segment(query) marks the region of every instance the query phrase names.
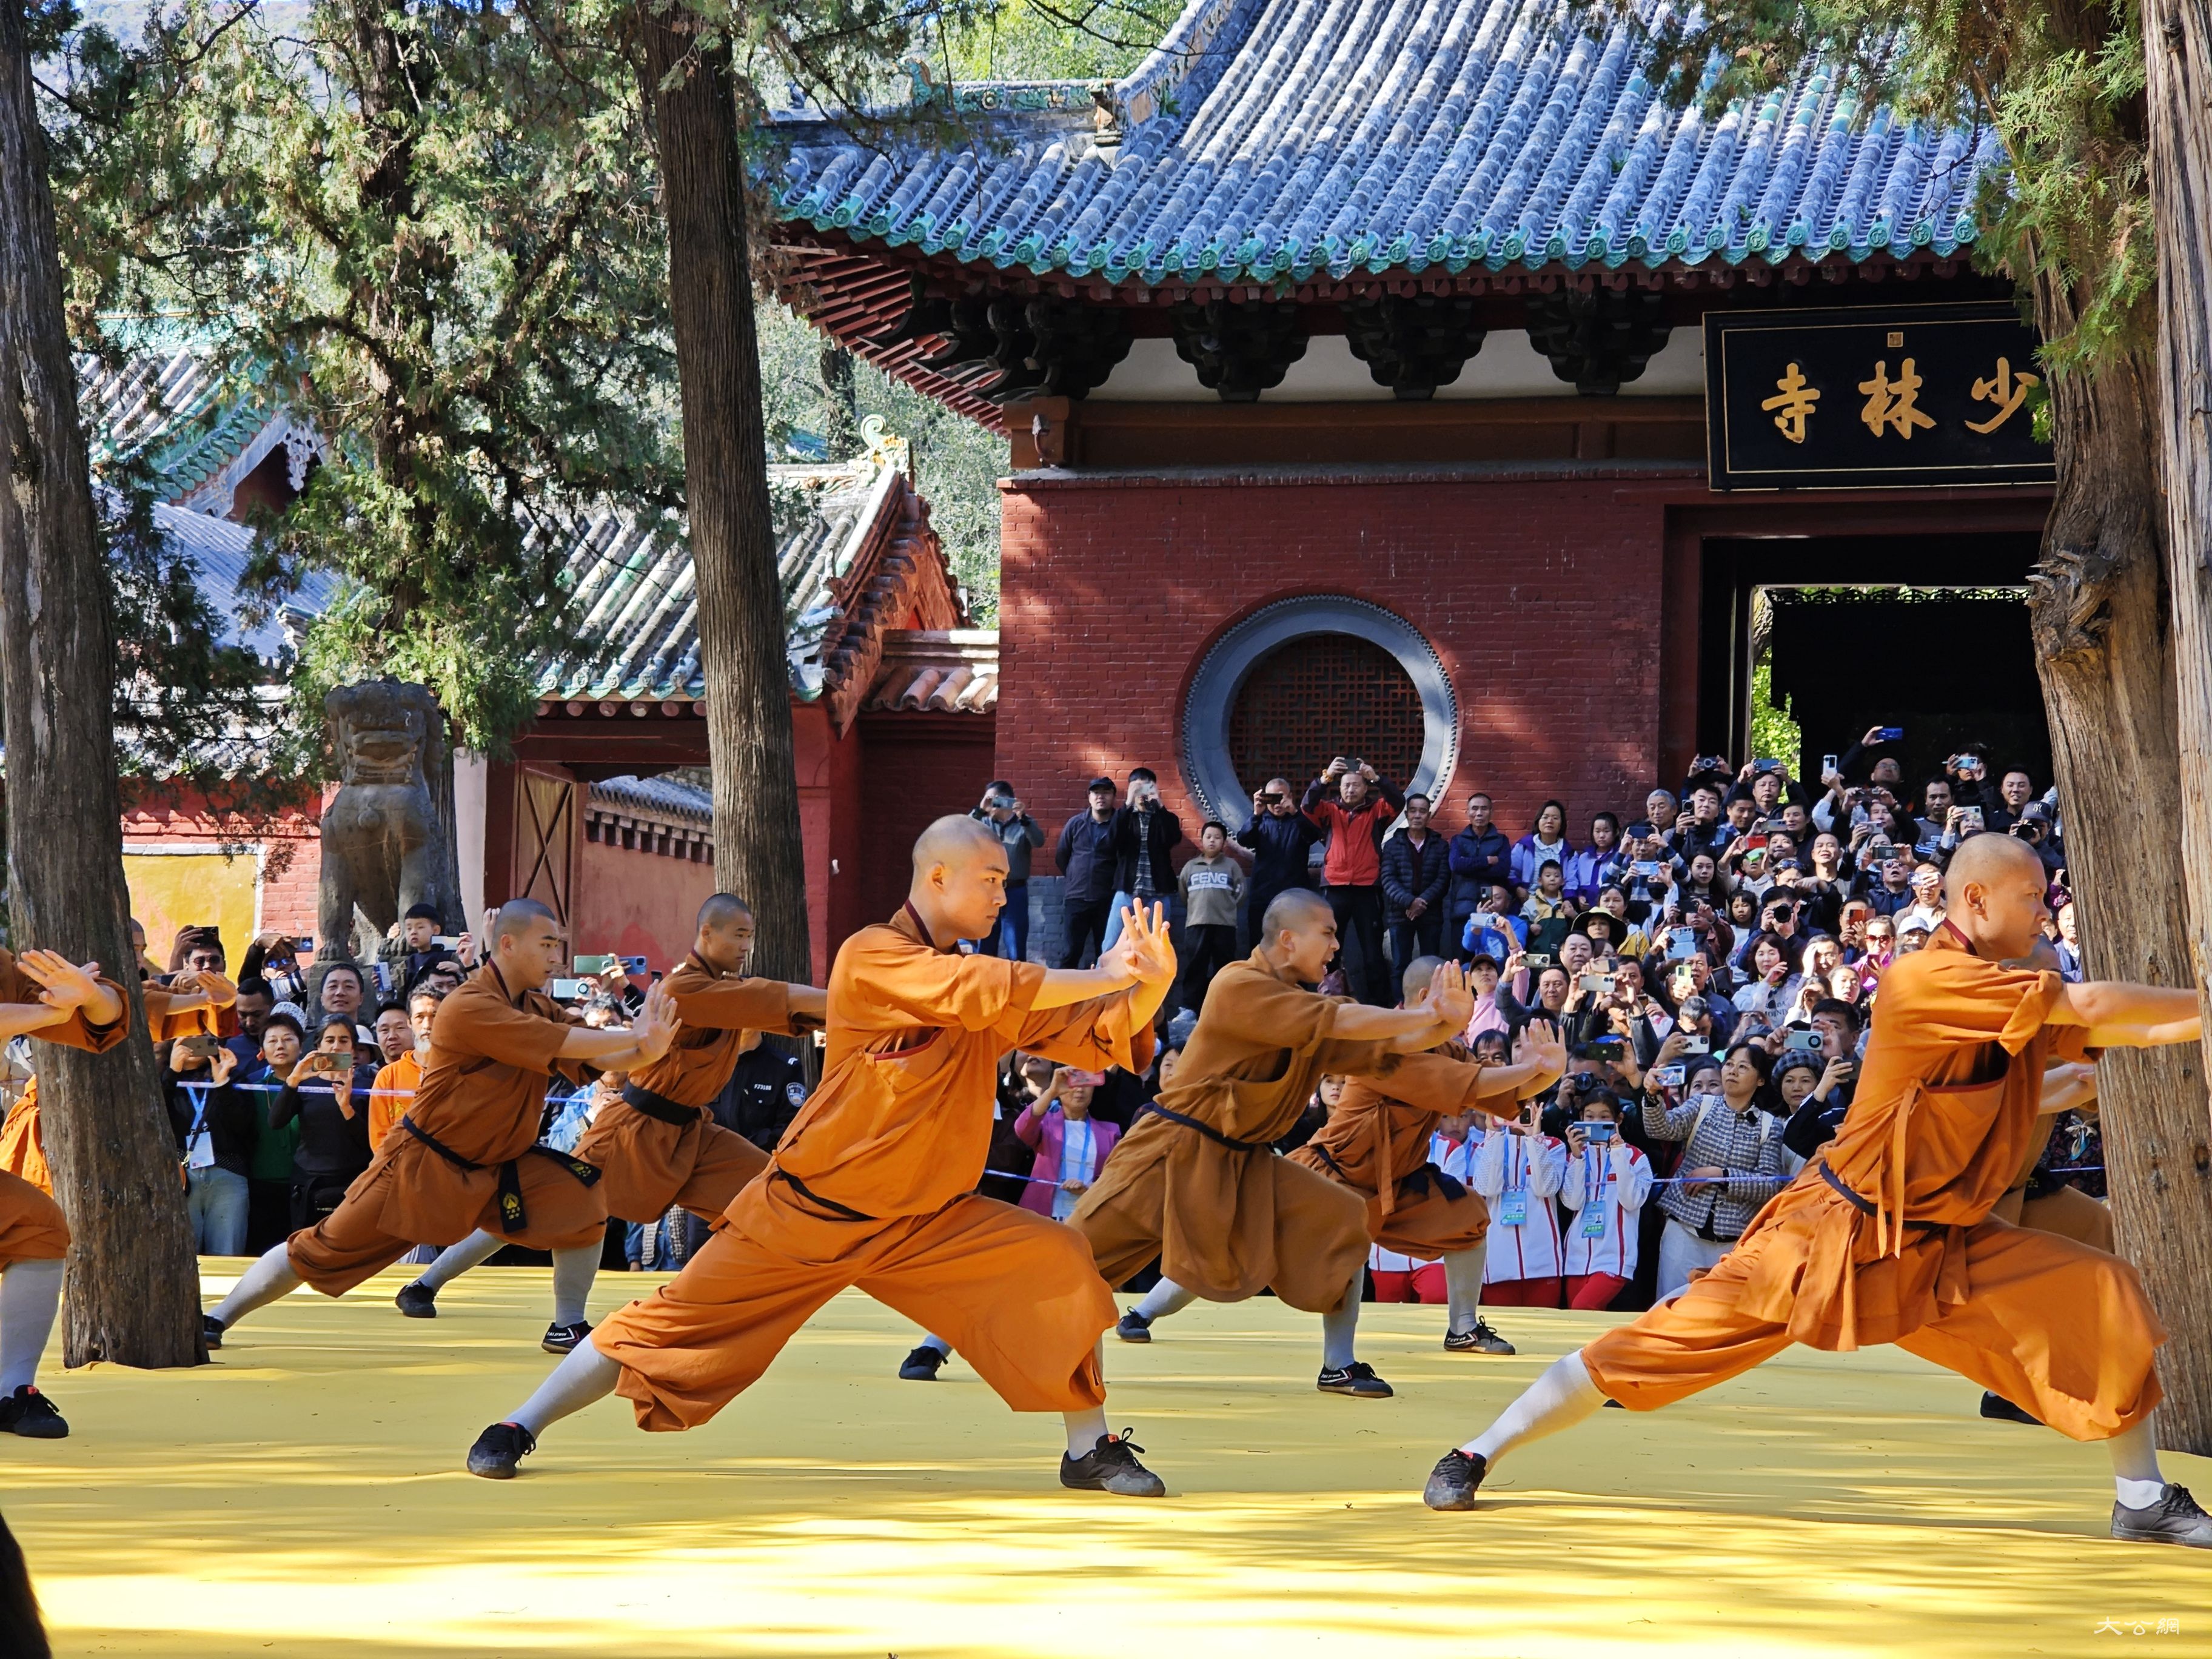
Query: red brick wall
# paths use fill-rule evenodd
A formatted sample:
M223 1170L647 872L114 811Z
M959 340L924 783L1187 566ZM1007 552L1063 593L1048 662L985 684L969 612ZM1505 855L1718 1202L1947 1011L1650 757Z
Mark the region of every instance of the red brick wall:
M864 744L865 796L860 800L859 895L863 924L888 920L904 902L910 884L912 845L928 824L939 817L964 812L979 804L986 786L999 774L994 767L995 716L901 713L863 714L854 732ZM1041 868L1049 872L1049 848L1040 856Z
M242 826L209 813L197 792L149 793L125 811L121 826L125 852L167 845L234 845L245 849L240 856L261 858L258 892L261 926L267 930L307 935L316 931L319 871L319 822L322 802L307 810L284 812L253 835L244 834ZM225 940L234 968L247 940Z
M649 851L586 840L581 848L570 939L574 954L644 955L654 968L666 969L682 959L691 945L699 905L715 890L714 865L704 860L695 862Z
M1073 479L1008 483L1003 502L1001 632L1002 694L997 771L1014 782L1051 834L1079 806L1088 777L1148 763L1160 775L1164 799L1193 828L1196 814L1179 765L1182 695L1208 644L1265 602L1302 593L1347 594L1387 608L1419 629L1438 652L1460 703L1461 747L1442 817L1447 830L1462 823L1465 795L1478 788L1495 796L1500 823L1518 836L1544 798L1565 798L1577 841L1593 811L1640 803L1660 760L1662 571L1668 505L1688 494L1683 483L1594 480L1277 483L1250 476L1226 484ZM1666 669L1693 674L1694 659Z

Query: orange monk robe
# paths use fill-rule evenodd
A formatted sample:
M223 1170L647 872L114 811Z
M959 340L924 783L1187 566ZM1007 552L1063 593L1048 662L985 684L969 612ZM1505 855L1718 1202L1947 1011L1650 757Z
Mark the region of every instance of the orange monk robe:
M530 1249L558 1249L587 1243L604 1236L605 1212L591 1166L549 1149L535 1153L549 1078L580 1081L580 1062L556 1057L572 1026L558 1006L539 990L511 994L495 964L485 964L439 1005L416 1096L334 1212L289 1239L289 1260L302 1280L325 1294L336 1296L389 1266L420 1242L444 1247L483 1228ZM519 1224L501 1203L519 1197L525 1214Z
M180 1036L203 1033L223 1040L240 1034L235 1011L236 989L230 981L211 970L196 970L198 994L206 997L204 1005L172 1012L169 1004L189 995L148 981L142 984L141 991L147 1014L150 1040L157 1044Z
M2153 1358L2165 1334L2130 1263L2067 1238L2012 1226L1990 1215L2047 1120L2038 1115L2044 1070L2055 1060L2083 1058L2082 1030L2043 1024L2063 988L2059 975L1986 963L1948 925L1887 970L1855 1100L1834 1141L1757 1216L1735 1249L1676 1299L1601 1336L1582 1352L1599 1389L1632 1409L1653 1409L1746 1370L1794 1341L1837 1352L1888 1341L1980 1382L2076 1440L2110 1438L2139 1423L2161 1397Z
M1213 978L1200 1019L1157 1106L1205 1126L1201 1129L1148 1109L1130 1127L1068 1220L1090 1243L1106 1284L1118 1286L1158 1254L1164 1275L1206 1300L1237 1302L1270 1286L1289 1305L1315 1313L1334 1310L1370 1245L1362 1194L1300 1163L1276 1156L1269 1144L1294 1123L1324 1073L1386 1078L1404 1063L1388 1042L1339 1040L1332 1035L1339 1008L1349 1000L1323 996L1279 979L1258 951Z
M411 1106L423 1075L420 1060L411 1049L379 1069L372 1084L368 1109L368 1139L372 1152L380 1149Z
M650 1222L678 1205L708 1221L717 1221L739 1191L767 1167L769 1156L745 1138L714 1121L708 1109L727 1085L753 1031L790 1034L796 1030L784 981L720 975L693 953L662 981L681 1023L675 1041L662 1059L629 1073L623 1099L603 1106L578 1143L576 1155L601 1170L605 1204L611 1215L632 1222Z
M831 972L823 1080L770 1160L768 1174L738 1194L721 1227L666 1287L612 1314L592 1334L595 1348L623 1367L618 1387L646 1430L678 1430L703 1423L760 1376L800 1325L842 1288L855 1286L948 1341L1014 1410L1065 1411L1096 1407L1105 1397L1094 1348L1117 1311L1080 1235L1035 1213L974 1194L991 1143L999 1059L1017 1047L1075 1068L1139 1067L1149 1060L1149 1027L1133 1030L1127 991L1061 1008L1030 1012L1045 970L1035 964L936 950L909 907L888 924L866 927L842 945Z
M1479 1097L1485 1068L1455 1042L1430 1053L1404 1056L1385 1079L1350 1079L1322 1128L1288 1158L1358 1192L1367 1200L1367 1229L1375 1244L1423 1260L1475 1248L1487 1233L1490 1215L1483 1198L1433 1166L1428 1157L1432 1137L1442 1121L1474 1108L1503 1119L1518 1115L1512 1091L1492 1095L1487 1103Z
M43 1150L41 1120L35 1076L32 1077L0 1129L0 1172L15 1176L51 1197L53 1188L50 1165Z
M64 1216L51 1194L51 1178L39 1140L36 1079L9 1119L9 1130L23 1137L36 1152L35 1171L46 1177L43 1188L19 1174L0 1171L0 1267L18 1260L59 1260L66 1255L70 1238ZM125 1016L111 1025L95 1025L88 1021L82 1009L74 1010L67 1021L29 1033L33 1039L100 1054L122 1043L128 1032L128 998L121 985L102 975L97 981L122 1000ZM17 968L12 952L0 949L0 1003L34 1004L41 1000L42 988ZM22 1165L27 1174L33 1167L27 1156Z

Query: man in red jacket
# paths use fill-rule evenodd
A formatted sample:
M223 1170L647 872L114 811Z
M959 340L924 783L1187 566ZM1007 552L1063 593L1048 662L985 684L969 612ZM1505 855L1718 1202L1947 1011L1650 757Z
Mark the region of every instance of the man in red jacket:
M1334 757L1322 775L1307 787L1302 805L1304 814L1328 839L1322 879L1342 939L1356 940L1358 960L1356 977L1347 963L1346 976L1361 1001L1384 1006L1395 1001L1382 952L1383 917L1379 853L1383 835L1404 805L1403 793L1364 762Z

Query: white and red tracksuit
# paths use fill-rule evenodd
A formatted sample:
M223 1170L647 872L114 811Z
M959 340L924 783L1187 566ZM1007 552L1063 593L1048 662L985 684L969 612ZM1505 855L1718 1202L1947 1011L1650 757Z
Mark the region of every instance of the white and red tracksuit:
M1604 1152L1588 1146L1580 1158L1569 1156L1559 1196L1570 1212L1564 1235L1564 1271L1569 1307L1602 1311L1636 1275L1640 1211L1651 1192L1653 1172L1648 1160L1638 1148L1617 1139ZM1601 1237L1587 1237L1583 1230L1593 1186L1598 1186L1606 1228Z
M1548 1136L1524 1134L1501 1129L1487 1133L1474 1161L1472 1186L1489 1204L1492 1220L1487 1238L1483 1300L1486 1304L1559 1307L1563 1267L1562 1243L1554 1200L1565 1177L1566 1161L1565 1144ZM1524 1216L1519 1224L1509 1224L1504 1194L1523 1193Z

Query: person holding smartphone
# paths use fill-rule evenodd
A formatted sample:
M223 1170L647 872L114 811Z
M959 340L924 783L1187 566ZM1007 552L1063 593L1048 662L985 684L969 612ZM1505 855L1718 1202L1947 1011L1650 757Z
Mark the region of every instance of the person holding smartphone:
M250 1201L249 1173L260 1118L255 1098L231 1086L240 1065L236 1053L210 1035L197 1033L171 1041L161 1057L171 1124L183 1163L188 1218L197 1254L234 1256L245 1252Z
M1565 1289L1568 1308L1582 1310L1606 1310L1633 1279L1637 1273L1641 1211L1652 1189L1653 1169L1643 1152L1620 1136L1621 1107L1618 1095L1602 1088L1582 1098L1578 1118L1565 1131L1566 1167L1559 1197L1569 1213L1565 1231Z
M374 1073L356 1066L355 1028L349 1018L331 1015L316 1030L313 1045L295 1064L268 1111L272 1127L279 1130L297 1120L300 1139L295 1153L291 1199L293 1228L309 1228L336 1210L353 1181L367 1169L372 1158L367 1093Z
M1044 1094L1029 1103L1016 1120L1014 1131L1036 1154L1029 1184L1020 1201L1022 1208L1064 1222L1092 1184L1121 1135L1116 1125L1091 1117L1093 1093L1104 1080L1102 1073L1058 1066Z

